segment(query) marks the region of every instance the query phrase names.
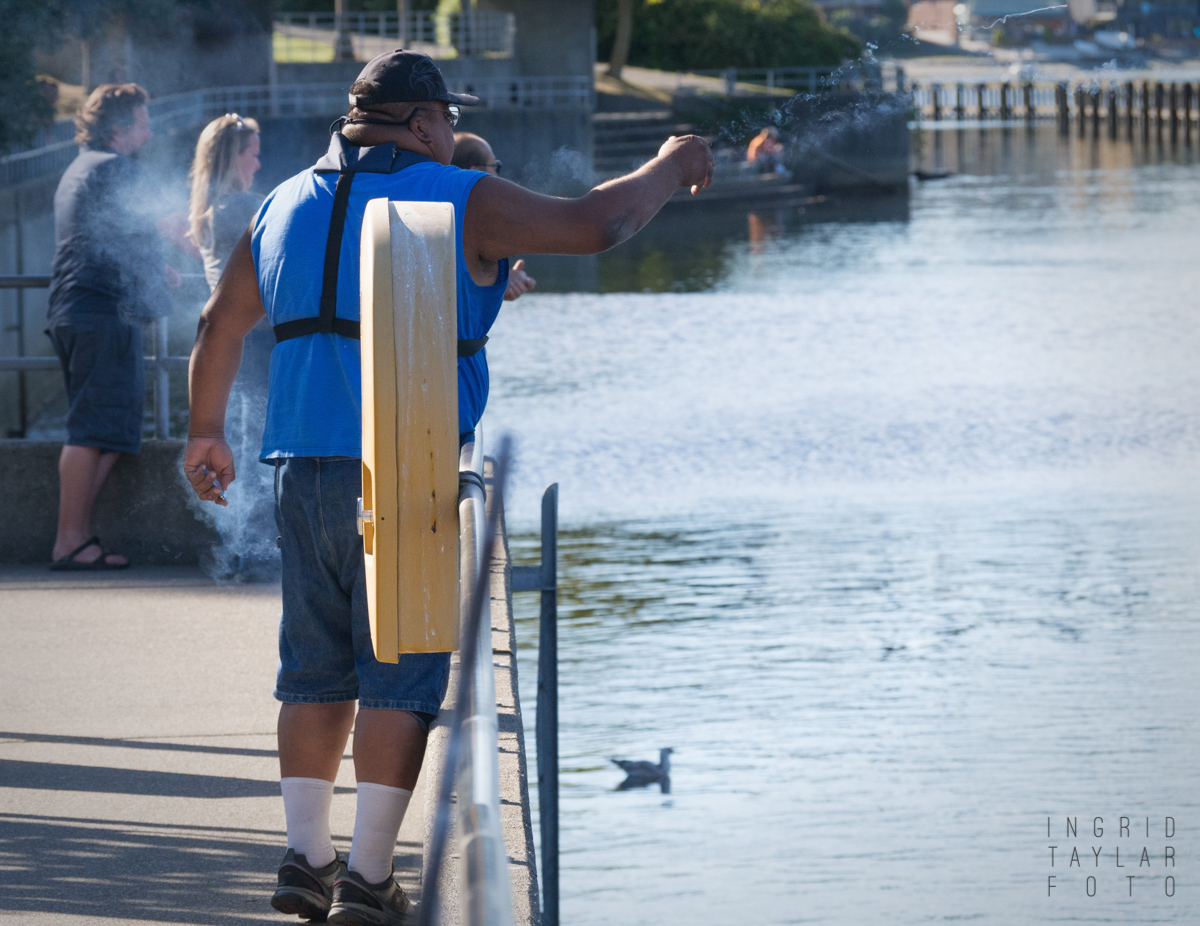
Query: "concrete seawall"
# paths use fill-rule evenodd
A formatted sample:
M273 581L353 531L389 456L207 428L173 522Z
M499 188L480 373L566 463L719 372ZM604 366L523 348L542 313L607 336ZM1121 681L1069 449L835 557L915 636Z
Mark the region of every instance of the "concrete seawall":
M101 492L94 513L94 527L108 549L126 554L137 565L198 565L218 541L216 530L191 505L190 490L182 473L183 440L147 440L138 456L122 455ZM0 548L0 563L15 564L49 563L56 530L59 485L57 463L62 444L50 441L0 440Z

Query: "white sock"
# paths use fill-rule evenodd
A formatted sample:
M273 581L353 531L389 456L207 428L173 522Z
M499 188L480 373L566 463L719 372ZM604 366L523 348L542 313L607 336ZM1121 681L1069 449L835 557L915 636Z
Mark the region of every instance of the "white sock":
M374 783L360 782L357 787L356 819L348 866L371 884L382 882L392 874L394 852L399 830L412 795L412 791Z
M304 855L308 863L315 868L322 868L334 860L336 853L332 842L329 818L334 786L333 782L322 779L299 777L283 777L281 781L287 828L288 846L299 855Z

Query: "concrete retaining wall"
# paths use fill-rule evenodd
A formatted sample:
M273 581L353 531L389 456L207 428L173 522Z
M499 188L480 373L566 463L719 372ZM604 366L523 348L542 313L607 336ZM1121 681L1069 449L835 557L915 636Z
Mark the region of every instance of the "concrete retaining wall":
M98 498L92 526L109 550L125 554L137 565L194 565L200 563L218 541L214 528L191 508L191 492L182 473L183 441L145 441L139 456L122 455ZM0 440L0 564L49 563L56 530L59 486L57 463L62 444L50 441Z

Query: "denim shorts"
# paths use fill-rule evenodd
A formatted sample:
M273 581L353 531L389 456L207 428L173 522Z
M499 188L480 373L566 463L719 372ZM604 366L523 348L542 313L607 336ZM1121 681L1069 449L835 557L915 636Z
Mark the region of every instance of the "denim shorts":
M395 664L377 661L373 652L367 606L362 538L357 531L357 500L361 495L361 463L360 459L295 457L278 461L276 518L281 540L283 607L279 639L280 661L274 697L285 703L322 704L358 700L360 707L412 711L424 725L438 712L448 686L450 653L403 654Z
M66 423L67 445L99 448L103 452L139 453L140 448L144 407L144 369L142 332L138 324L124 321L116 315L93 314L71 316L52 325L47 331L57 354L64 374L69 407Z

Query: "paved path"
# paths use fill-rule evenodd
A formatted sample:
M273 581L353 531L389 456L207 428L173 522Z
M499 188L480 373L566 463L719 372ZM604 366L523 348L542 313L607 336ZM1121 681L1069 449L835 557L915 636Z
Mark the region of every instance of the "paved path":
M196 569L145 568L110 574L59 575L34 567L0 567L0 923L79 924L95 922L241 924L300 922L274 913L268 902L285 841L274 732L278 704L272 699L280 589L273 585L216 586ZM425 800L417 794L401 832L396 859L401 882L416 898ZM353 826L354 778L348 755L339 774L332 813L335 842L344 855Z

